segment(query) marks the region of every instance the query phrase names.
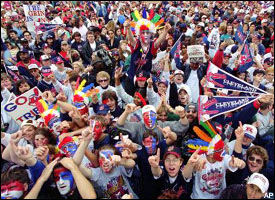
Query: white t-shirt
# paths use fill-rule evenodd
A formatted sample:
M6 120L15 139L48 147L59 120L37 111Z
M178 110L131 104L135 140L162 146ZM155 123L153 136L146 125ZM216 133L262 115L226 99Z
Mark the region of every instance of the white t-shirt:
M233 151L235 146L236 140L234 140L228 143L227 144L229 152L229 155L232 155ZM243 159L246 160L246 153L247 149L242 148L242 151ZM251 143L249 147L253 146L255 145Z
M218 199L221 193L226 187L226 178L225 180L226 170L228 169L233 172L234 172L238 169L236 168L231 168L229 165L230 159L231 161L231 156L227 155L226 154L222 162L209 163L207 160L206 165L205 164L206 169L204 169L200 172L196 172L194 173L195 177L195 179L193 183L193 191L191 195L192 200L193 199ZM206 155L204 153L201 157L201 159L206 159Z
M186 83L186 85L187 85L191 88L192 88L191 92L192 100L193 103L197 103L199 96L199 80L197 74L197 70L191 70L190 76L189 77Z

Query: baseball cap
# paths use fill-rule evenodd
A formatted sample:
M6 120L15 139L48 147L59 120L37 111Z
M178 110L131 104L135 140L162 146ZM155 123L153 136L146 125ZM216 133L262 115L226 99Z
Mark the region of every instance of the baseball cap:
M136 81L146 81L147 78L146 73L146 72L142 70L138 72L137 71L136 77Z
M43 76L49 76L49 75L53 74L53 73L50 67L42 67L41 72Z
M170 154L174 155L178 158L179 158L183 157L181 156L181 152L180 148L179 148L175 146L171 146L167 148L164 155L163 159L164 161L166 157Z
M20 53L29 53L29 52L26 48L22 48L17 52Z
M51 47L46 43L45 42L42 46L43 50L45 48Z
M43 55L40 57L40 61L50 60L50 57L46 55Z
M59 56L57 58L56 56L55 63L56 64L64 63L64 62Z
M184 75L184 72L181 70L176 70L174 74L176 75L179 74Z
M158 84L162 83L166 85L167 88L168 86L168 81L164 79L162 79L158 81Z
M25 126L32 126L37 127L36 121L31 119L29 119L24 121L23 121L21 125L21 128Z
M147 112L148 112L152 111L156 113L156 110L154 106L150 105L147 105L143 107L142 110L142 115Z
M28 40L24 38L22 38L21 37L20 42L28 42Z
M261 24L266 23L268 23L268 20L267 19L263 19L261 22Z
M9 69L13 71L18 71L18 67L16 66L8 66Z
M230 53L224 53L224 57L228 57L231 58L232 57Z
M205 27L205 24L203 22L199 22L198 25L198 26Z
M268 191L269 185L269 181L263 174L257 173L253 173L250 177L247 182L247 184L253 184L259 187L262 192L262 193L266 193Z
M244 132L245 136L254 140L255 139L257 134L257 130L255 126L247 124L244 124L243 127Z
M64 33L65 35L65 30L61 29L59 30L58 31L58 36L61 37Z
M34 69L39 69L39 67L35 64L30 64L28 67L29 70Z
M49 34L46 36L46 39L52 38L53 40L54 36L50 34Z
M270 57L269 57L265 59L264 62L265 63L269 63L273 64L273 59Z
M190 111L188 110L193 109L196 111L197 111L197 104L193 103L189 103L185 108L186 111Z
M100 114L105 115L109 113L110 109L108 105L104 104L100 105L98 105L96 110L96 114Z
M112 56L119 56L119 52L117 51L113 51L112 54Z
M203 15L202 18L207 18L207 16L205 15Z

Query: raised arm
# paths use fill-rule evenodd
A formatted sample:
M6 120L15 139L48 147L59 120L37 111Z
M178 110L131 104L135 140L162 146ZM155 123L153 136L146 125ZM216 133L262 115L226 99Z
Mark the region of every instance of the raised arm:
M93 186L84 176L81 172L77 165L74 162L72 158L63 158L60 162L64 167L70 170L72 174L78 190L80 194L83 199L96 199L96 194Z
M127 37L130 43L133 48L135 47L137 42L136 41L131 30L130 24L129 20L126 20L124 23L125 30L127 31Z
M127 118L129 114L134 112L140 108L140 106L136 106L135 104L127 104L124 112L122 113L117 122L120 126L123 126L124 125Z
M148 160L151 167L151 169L153 176L158 177L160 177L161 176L163 172L159 165L160 159L160 150L158 147L157 154L153 156L150 156L148 159Z
M164 30L160 36L158 38L154 44L155 49L157 49L164 41L165 40L169 30L171 29L171 25L168 23L166 23L164 29Z
M235 141L234 151L239 154L243 153L242 152L242 143L244 136L244 132L243 127L241 121L239 121L240 126L235 130L236 142Z

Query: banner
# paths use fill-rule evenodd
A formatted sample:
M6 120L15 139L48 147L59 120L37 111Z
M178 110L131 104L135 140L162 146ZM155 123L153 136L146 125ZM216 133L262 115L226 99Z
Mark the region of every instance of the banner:
M214 65L213 63L209 62L209 65L207 71L206 79L207 87L211 88L220 89L218 88L248 93L259 94L267 93L267 92L248 83L240 79L221 69Z
M251 52L249 48L249 45L248 40L246 40L242 51L240 57L239 64L240 62L239 70L240 72L244 72L253 65L253 58Z
M204 46L200 45L189 45L191 46L187 46L187 51L189 63L202 63L206 62Z
M213 58L216 52L219 48L220 38L220 36L218 28L214 28L211 32L209 36L208 35L209 47L209 54L210 58Z
M243 31L243 26L239 25L235 34L235 39L238 43L242 45L243 44L245 39L246 39L246 36Z
M35 26L40 25L35 22L47 23L48 21L46 17L45 16L45 6L43 5L38 4L36 5L23 5L24 11L26 18L26 23L27 27L30 32L35 32Z
M180 58L181 46L181 39L183 35L183 33L182 33L176 42L171 49L170 54L171 54L171 58L173 58L175 60L176 66L179 66L181 62Z
M64 25L56 24L43 23L39 23L39 25L35 27L35 30L36 32L41 31L44 33L48 31L50 31L58 27L58 26L62 26Z
M198 113L199 121L203 121L204 122L215 117L225 113L231 112L251 103L257 99L257 97L233 97L215 96L211 98L207 97L209 96L202 95L199 97L198 108Z
M35 119L37 114L38 115L39 115L39 111L36 107L35 102L42 98L42 94L40 90L36 87L19 96L11 100L6 104L5 103L4 109L16 122L19 126L20 126L23 121L26 120L31 119Z

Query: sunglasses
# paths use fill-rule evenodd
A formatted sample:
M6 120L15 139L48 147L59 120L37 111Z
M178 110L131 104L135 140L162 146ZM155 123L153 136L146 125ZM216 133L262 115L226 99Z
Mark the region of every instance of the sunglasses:
M193 114L197 112L194 110L189 110L185 112L189 113L193 113Z
M102 79L104 80L99 80L99 83L106 82L110 81L107 79Z
M250 156L248 159L249 161L254 162L256 159L256 163L260 165L263 163L263 160L259 159L257 159L254 157Z

